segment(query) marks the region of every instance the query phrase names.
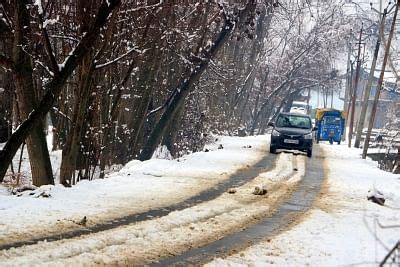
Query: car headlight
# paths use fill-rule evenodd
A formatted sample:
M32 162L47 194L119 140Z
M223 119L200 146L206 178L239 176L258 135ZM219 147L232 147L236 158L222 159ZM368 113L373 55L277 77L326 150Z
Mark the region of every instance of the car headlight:
M310 134L305 134L304 137L304 139L312 139L313 136L312 133L308 133Z
M272 132L272 136L280 136L280 133L278 131L274 130Z

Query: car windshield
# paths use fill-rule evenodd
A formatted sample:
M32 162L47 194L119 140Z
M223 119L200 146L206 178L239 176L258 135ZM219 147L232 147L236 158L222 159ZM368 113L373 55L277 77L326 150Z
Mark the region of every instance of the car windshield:
M302 128L300 129L310 129L311 127L311 121L309 117L292 115L286 114L280 114L276 122L276 126L279 127Z
M336 125L340 125L341 123L341 119L338 117L329 116L325 116L323 120L323 121L325 124Z

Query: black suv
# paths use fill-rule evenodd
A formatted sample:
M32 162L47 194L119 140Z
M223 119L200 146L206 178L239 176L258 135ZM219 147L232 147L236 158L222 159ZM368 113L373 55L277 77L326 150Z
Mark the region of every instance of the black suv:
M276 153L276 149L285 149L298 150L306 152L308 157L312 157L313 136L313 132L317 129L314 127L313 129L310 116L304 114L296 113L281 113L276 117L275 123L269 121L268 125L274 127L271 134L270 153Z

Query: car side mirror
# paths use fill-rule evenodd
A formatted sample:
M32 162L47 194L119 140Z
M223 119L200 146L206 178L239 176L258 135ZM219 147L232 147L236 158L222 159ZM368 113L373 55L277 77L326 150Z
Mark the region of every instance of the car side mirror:
M318 127L314 126L316 127L313 127L312 131L317 131L318 129Z
M274 122L270 121L270 123L269 121L267 125L273 127L274 127Z

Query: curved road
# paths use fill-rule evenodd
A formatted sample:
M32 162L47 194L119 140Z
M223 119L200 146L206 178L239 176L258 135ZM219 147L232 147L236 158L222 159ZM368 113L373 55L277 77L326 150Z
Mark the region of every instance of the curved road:
M276 156L267 153L264 157L255 164L247 168L239 170L228 179L207 190L184 201L173 205L149 210L145 212L128 215L120 218L116 218L106 223L95 225L91 227L84 227L72 231L51 235L38 237L28 240L10 243L0 244L0 250L3 250L20 247L27 245L33 245L44 241L49 242L72 238L108 230L113 229L118 227L152 219L153 218L167 215L171 212L182 210L216 198L227 191L230 188L240 186L257 177L260 173L269 171L275 167Z
M320 191L324 178L323 156L321 151L317 145L314 148L316 153L312 159L308 159L306 163L306 172L304 177L297 186L297 188L287 200L281 204L276 213L270 217L265 218L259 223L239 232L227 236L217 241L202 247L192 249L187 251L180 255L164 259L156 263L153 263L152 266L178 266L199 265L207 262L216 257L227 255L231 251L235 251L243 249L255 243L266 239L274 235L276 232L284 230L310 208Z
M257 164L239 171L229 179L212 188L175 205L155 209L139 214L134 214L115 220L108 224L97 225L91 228L84 228L59 235L38 238L22 242L2 245L1 257L6 262L12 263L14 259L27 264L32 257L39 257L37 262L48 263L92 263L96 256L105 257L105 264L143 265L152 264L156 266L175 265L198 265L206 262L217 256L223 256L229 252L242 249L286 229L310 208L319 191L324 178L323 161L319 147L315 146L315 156L310 160L303 155L293 154L274 155L267 153ZM268 186L269 190L267 196L255 196L250 193L260 183ZM231 187L238 188L235 195L223 194ZM153 229L147 235L141 231L145 228ZM203 213L193 216L198 210ZM186 240L186 233L190 236L190 240ZM68 251L76 246L80 249ZM22 247L9 250L5 250L12 247ZM180 253L181 255L163 258ZM47 242L35 244L43 240ZM100 264L102 261L94 261Z

